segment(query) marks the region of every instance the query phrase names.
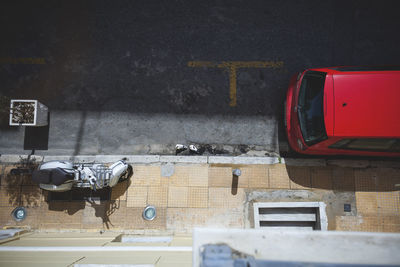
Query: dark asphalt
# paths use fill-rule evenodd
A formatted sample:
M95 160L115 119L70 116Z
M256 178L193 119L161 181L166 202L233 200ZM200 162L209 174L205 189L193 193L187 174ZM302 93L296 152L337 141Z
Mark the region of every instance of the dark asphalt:
M149 1L16 1L2 2L0 9L0 68L1 94L14 98L37 99L47 105L50 110L59 114L66 112L123 113L152 118L161 114L172 117L186 116L186 120L196 120L196 115L209 117L218 116L225 118L243 116L248 119L263 117L280 121L284 96L291 74L306 68L339 65L367 65L400 64L400 19L397 1L234 1ZM224 68L188 67L189 61L283 61L283 67L278 69L260 68L243 68L237 70L237 107L229 107L229 72ZM145 128L135 136L145 136L136 142L155 140ZM255 126L250 123L248 132L242 130L243 136L227 143L243 142ZM266 144L266 151L275 141L267 142L262 138L251 142L258 145ZM1 131L9 138L15 132L4 126ZM214 143L221 143L221 138L206 140L184 140ZM29 58L38 59L45 64L27 64ZM168 135L173 136L181 129L170 127ZM235 128L227 128L223 135L230 136ZM279 121L279 137L283 138L282 126ZM171 143L178 141L168 137L165 142ZM277 138L273 130L269 138ZM162 137L157 138L157 143L163 143ZM122 122L117 130L123 131ZM56 143L49 148L58 148ZM20 142L20 136L13 141ZM95 148L91 153L99 153Z

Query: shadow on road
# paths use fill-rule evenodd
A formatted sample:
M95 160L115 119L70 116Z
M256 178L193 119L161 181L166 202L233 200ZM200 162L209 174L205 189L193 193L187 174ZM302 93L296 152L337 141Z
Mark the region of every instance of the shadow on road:
M24 150L48 150L49 137L50 121L50 113L48 113L48 123L46 126L32 127L25 127L24 144Z

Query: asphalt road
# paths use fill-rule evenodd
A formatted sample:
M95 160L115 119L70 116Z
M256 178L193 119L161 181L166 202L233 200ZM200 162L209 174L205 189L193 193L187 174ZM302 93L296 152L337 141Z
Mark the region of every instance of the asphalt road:
M234 153L240 145L269 154L277 154L284 137L281 121L285 91L291 75L306 68L339 65L366 65L399 64L400 22L396 1L155 1L16 1L2 2L0 10L0 68L1 94L14 98L37 99L49 107L51 116L47 139L40 133L29 134L31 139L45 139L47 150L40 152L47 154L121 154L173 153L173 146L177 143L213 144L221 150ZM23 152L25 129L10 128L3 121L0 132L0 153Z

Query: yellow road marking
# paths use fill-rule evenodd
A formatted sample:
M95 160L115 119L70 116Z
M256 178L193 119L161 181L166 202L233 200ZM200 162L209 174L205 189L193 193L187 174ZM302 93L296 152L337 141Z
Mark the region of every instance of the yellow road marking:
M229 105L234 108L237 104L237 93L236 95L237 89L237 69L242 68L271 68L275 69L282 68L285 62L281 61L223 61L219 63L210 61L189 61L188 64L189 67L196 67L217 68L221 68L226 69L229 73L229 93L230 101Z

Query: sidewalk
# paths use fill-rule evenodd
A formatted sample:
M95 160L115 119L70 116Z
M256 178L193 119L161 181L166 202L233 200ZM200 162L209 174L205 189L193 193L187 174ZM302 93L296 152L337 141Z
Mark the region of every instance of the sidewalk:
M283 159L269 159L270 164L243 164L245 158L236 157L225 163L210 163L210 157L200 163L189 163L177 162L178 157L170 158L170 162L132 163L134 173L129 182L120 183L111 190L95 193L90 202L82 198L82 193L70 192L55 195L41 190L31 182L30 176L13 176L8 172L17 165L2 161L0 168L0 226L25 226L42 231L95 231L104 230L121 231L141 234L164 233L190 233L193 227L254 228L252 203L256 202L321 201L327 204L328 230L390 232L400 232L400 168L395 164L364 164L348 161L324 164L320 161L312 160L306 162L287 159L285 165ZM21 205L27 208L27 218L22 222L14 222L10 215L14 208ZM142 210L148 205L154 205L157 209L157 218L152 221L142 220ZM235 187L232 177L233 168L239 168L242 172ZM350 204L351 210L344 212L344 204ZM193 159L186 157L185 161Z

